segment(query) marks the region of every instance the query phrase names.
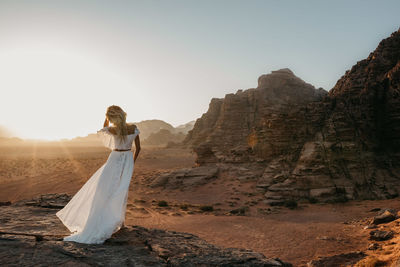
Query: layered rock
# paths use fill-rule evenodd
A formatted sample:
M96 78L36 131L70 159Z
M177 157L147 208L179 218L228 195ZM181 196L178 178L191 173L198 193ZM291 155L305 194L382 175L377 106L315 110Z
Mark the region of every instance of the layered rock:
M258 179L258 185L266 190L266 196L270 203L278 203L288 198L307 198L315 200L344 201L351 199L390 198L398 195L400 190L400 43L400 30L381 42L376 50L366 59L359 62L339 80L329 94L306 83L297 77L288 68L259 77L258 87L226 95L224 99L212 99L207 113L197 120L193 130L187 136L185 143L192 146L197 155L197 163L201 165L220 162L229 163L258 162L265 168L264 173Z
M198 156L197 161L200 164L214 162L245 162L257 159L268 159L272 156L282 154L284 151L301 148L302 139L310 137L307 131L308 125L302 125L306 122L321 120L321 114L311 114L307 108L308 104L321 100L327 93L322 89L316 89L296 76L288 69L282 69L260 77L258 81L258 87L244 91L240 90L235 94L227 94L224 99L212 99L207 113L197 120L193 129L185 140L186 144L193 146Z
M295 168L292 172L292 181L296 184L296 188L310 188L309 196L319 198L324 196L335 195L341 200L354 199L388 198L397 196L400 191L399 181L400 177L399 145L400 131L400 74L399 70L400 62L400 31L396 31L388 38L382 41L374 52L370 54L368 58L359 62L339 80L335 86L329 93L329 108L324 110L325 116L322 128L316 127L318 130L312 141L305 143Z

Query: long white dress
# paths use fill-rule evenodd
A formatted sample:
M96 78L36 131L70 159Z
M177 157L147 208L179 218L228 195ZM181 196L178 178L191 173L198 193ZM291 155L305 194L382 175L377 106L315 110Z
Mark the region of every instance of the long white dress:
M63 223L73 234L64 238L64 241L72 241L89 244L101 244L120 228L124 223L129 186L133 172L134 166L133 155L131 151L112 151L109 156L105 164L96 171L64 208L56 213L56 214ZM102 140L104 145L109 148L122 150L131 149L132 144L139 132L137 127L134 134L127 135L124 140L109 132L109 128L106 127L97 132Z

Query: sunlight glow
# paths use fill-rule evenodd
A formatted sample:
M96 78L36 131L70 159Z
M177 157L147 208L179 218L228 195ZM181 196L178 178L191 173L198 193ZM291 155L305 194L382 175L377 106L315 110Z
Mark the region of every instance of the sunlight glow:
M132 84L127 81L98 62L91 61L78 53L73 53L69 50L41 45L34 46L31 44L27 46L15 47L0 54L0 72L3 76L0 80L0 86L3 97L0 110L3 115L3 123L23 138L54 139L69 137L71 138L79 135L83 136L99 128L106 108L113 100L113 94L132 88ZM108 99L99 95L110 95ZM66 124L71 126L68 131Z
M71 162L74 167L76 172L78 172L80 178L81 177L86 177L87 175L84 171L85 167L79 161L74 158L72 154L68 149L63 142L59 142L57 143L59 147L63 152L66 156L69 161Z

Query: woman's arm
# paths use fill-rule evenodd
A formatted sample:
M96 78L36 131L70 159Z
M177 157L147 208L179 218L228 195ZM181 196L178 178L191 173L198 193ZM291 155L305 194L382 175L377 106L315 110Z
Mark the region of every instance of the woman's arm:
M106 116L103 126L104 127L108 127L109 125L109 121Z
M134 157L134 161L135 163L138 156L141 149L140 143L140 139L138 134L135 139L135 152Z

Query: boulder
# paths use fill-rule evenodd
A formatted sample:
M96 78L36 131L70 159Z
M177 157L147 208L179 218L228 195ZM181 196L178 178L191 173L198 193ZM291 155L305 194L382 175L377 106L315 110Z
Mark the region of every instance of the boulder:
M379 241L383 241L388 240L394 237L394 233L395 232L391 231L375 230L370 232L370 239L372 240Z
M372 224L379 225L377 224L387 223L392 221L396 219L396 215L391 212L388 210L385 211L380 215L374 217L372 223Z
M158 187L163 186L163 187L172 189L181 188L179 189L194 187L192 186L197 186L208 183L209 181L218 177L219 168L216 166L200 166L202 167L182 169L161 175L155 178L150 185L152 187Z

